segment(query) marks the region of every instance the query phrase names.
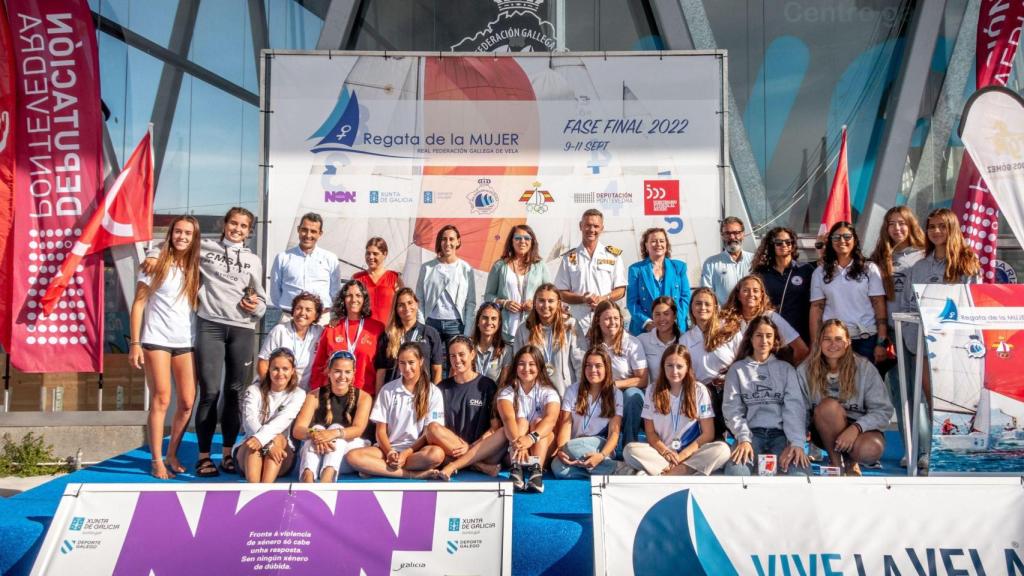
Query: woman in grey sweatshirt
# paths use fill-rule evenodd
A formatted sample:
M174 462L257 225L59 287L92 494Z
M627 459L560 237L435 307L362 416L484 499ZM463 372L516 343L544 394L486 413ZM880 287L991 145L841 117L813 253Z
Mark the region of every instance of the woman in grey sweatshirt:
M777 359L774 354L781 345L778 328L768 316L758 316L751 319L742 339L737 355L738 359L731 365L726 375L722 410L726 423L736 440L735 448L725 470L727 475L751 475L757 465L757 455L776 454L779 472L794 475L808 474L809 460L803 449L806 431L806 407L795 371L789 363Z
M849 331L840 319L832 319L825 322L821 328L811 356L797 371L812 414L811 436L814 442L826 450L832 466L843 466L845 475L861 475L859 463L872 464L878 461L884 451L885 441L882 429L889 423L894 411L888 391L875 367L866 359L852 352Z
M262 285L262 264L260 258L244 245L255 219L249 210L236 206L227 212L220 240L203 239L200 246L200 264L201 282L196 324L196 343L195 354L198 371L199 395L196 411L196 430L199 452L195 475L206 477L219 475L209 455L218 420L217 409L223 381L224 399L220 417L223 455L220 469L230 473L238 471L230 453L240 429L240 395L252 381L256 323L266 310L266 298ZM159 253L159 249L151 249L147 254L147 261Z

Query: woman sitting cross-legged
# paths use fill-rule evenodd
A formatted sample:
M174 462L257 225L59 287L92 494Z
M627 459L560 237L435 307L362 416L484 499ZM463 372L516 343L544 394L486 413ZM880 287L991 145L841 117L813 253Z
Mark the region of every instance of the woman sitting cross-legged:
M648 387L642 414L647 442L632 442L625 447L623 456L627 465L649 475L685 475L696 474L709 475L723 466L729 458L729 445L715 439L711 398L705 386L697 381L693 373L690 355L686 347L679 344L672 344L667 347L661 359L659 376L654 385Z
M812 412L811 435L814 443L827 451L832 465L843 467L846 475L861 475L859 463L873 464L881 458L885 445L885 439L881 429L889 423L894 411L888 392L877 370L868 359L854 353L847 327L841 319L831 319L823 323L811 356L797 371Z
M552 463L552 471L558 478L586 478L593 474L602 475L613 474L619 462L612 459L617 447L622 423L623 406L622 391L616 387L612 377L611 360L604 348L591 348L583 357L581 382L570 387L563 398L556 442L558 448Z
M476 372L475 349L472 341L464 336L456 336L448 343L450 376L437 385L442 393L445 409L445 421L450 428L434 424L427 426L427 436L430 443L442 448L450 461L434 475L438 479L449 480L458 470L470 465L479 471L495 477L500 470L500 462L506 442L493 408L497 387L496 383L486 376Z
M543 469L551 451L554 429L558 418L560 398L545 369L544 355L540 349L528 343L518 350L513 359L513 372L502 382L496 397L497 412L502 422L504 434L509 444L509 452L512 465L510 476L515 489L543 492Z
M245 438L234 446L232 455L248 482L274 482L278 477L289 473L294 463L294 449L291 442L289 431L302 405L305 393L298 385L294 354L288 348L280 348L270 353L268 374L258 383L249 386L244 397L242 409L242 422Z
M791 365L775 357L781 343L778 329L770 316L758 316L751 320L745 332L735 361L727 372L724 391L723 410L725 421L737 441L726 469L726 475L750 475L756 470L758 455L774 454L777 458L777 467L780 472L793 475L808 474L809 460L803 448L806 434L806 407L796 372Z
M368 423L369 414L373 401L370 395L354 386L356 360L353 354L345 349L334 353L327 362L327 383L308 394L293 428L293 438L304 442L300 452L300 482L334 482L339 474L354 472L344 461L344 457L351 450L365 447L370 443L362 437Z
M346 460L352 468L364 475L404 478L425 478L433 475L433 469L442 463L446 454L440 447L429 444L425 431L431 423L444 424L444 410L441 392L431 381L419 343L412 341L402 344L398 351L397 362L401 377L385 385L379 390L369 419L376 424L377 445L358 449L348 452Z

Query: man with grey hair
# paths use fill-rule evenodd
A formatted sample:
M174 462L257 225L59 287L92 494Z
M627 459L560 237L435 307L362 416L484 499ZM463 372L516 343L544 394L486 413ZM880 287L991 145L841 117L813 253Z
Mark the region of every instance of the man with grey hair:
M744 277L749 274L754 254L741 249L745 233L745 227L742 220L733 216L728 216L721 222L720 232L725 248L721 253L710 257L703 263L701 278L701 286L711 288L715 293L720 305L724 304L735 285Z

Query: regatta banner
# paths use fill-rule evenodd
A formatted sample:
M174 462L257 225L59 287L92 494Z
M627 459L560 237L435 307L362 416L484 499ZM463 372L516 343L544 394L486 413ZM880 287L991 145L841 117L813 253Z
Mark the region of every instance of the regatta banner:
M512 490L496 482L449 485L351 484L298 484L177 486L125 484L68 484L33 568L32 575L251 574L369 576L459 574L511 575Z
M463 243L458 255L483 275L499 257L512 225L528 222L537 234L542 257L554 273L560 255L580 243L579 220L586 208L598 208L606 217L602 242L622 249L625 263L639 260L639 238L649 226L667 229L674 257L688 262L692 283L697 281L702 260L721 251L717 231L723 208L723 64L723 53L468 55L349 55L286 52L268 54L265 92L267 258L297 243L296 229L303 213L316 211L326 218L321 246L338 254L352 274L363 262L365 239L380 235L390 244L387 266L404 272L405 284L414 284L420 263L432 259L436 230L448 222L459 227Z
M1014 92L1002 87L994 86L976 92L967 103L959 128L959 135L1001 211L1019 242L1024 242L1024 100ZM993 238L997 233L998 214L989 215L986 210L985 217L978 221L975 216L969 216L968 226L989 230Z
M919 305L931 386L933 411L931 455L929 467L932 473L1024 474L1024 373L1021 369L1024 352L1024 285L958 285L913 285Z
M8 240L13 227L14 181L15 158L14 153L14 124L16 120L16 74L13 53L13 46L4 3L0 1L0 344L6 350L10 348L11 323L5 319L11 316L10 302L11 298L12 247Z
M16 169L14 176L14 224L8 240L12 250L4 260L10 271L3 293L9 307L0 319L9 324L0 333L11 335L7 347L13 366L25 372L97 372L102 370L103 274L100 254L88 257L76 268L67 297L52 314L42 314L39 299L59 269L64 256L81 234L83 216L93 208L102 182L101 146L102 126L96 40L90 9L86 0L7 0L7 13L13 47L18 115L10 117L13 122L11 133Z
M596 575L786 576L835 575L857 576L938 575L986 575L1017 576L1024 574L1024 554L1018 544L1024 529L1024 497L1019 478L935 479L886 478L692 477L683 478L611 476L592 479L595 567Z

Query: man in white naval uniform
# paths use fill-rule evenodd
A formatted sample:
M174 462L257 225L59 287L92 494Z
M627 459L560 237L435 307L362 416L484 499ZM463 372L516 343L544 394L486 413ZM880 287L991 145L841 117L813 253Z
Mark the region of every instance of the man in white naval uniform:
M624 297L627 284L625 268L621 258L621 249L600 243L599 239L604 227L602 213L596 209L589 209L584 212L579 225L582 235L582 244L561 255L561 260L554 284L559 289L562 300L569 306L582 342L590 328L594 309L603 300L617 301Z

